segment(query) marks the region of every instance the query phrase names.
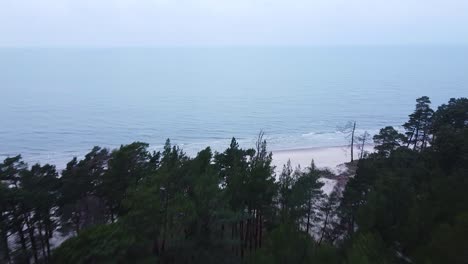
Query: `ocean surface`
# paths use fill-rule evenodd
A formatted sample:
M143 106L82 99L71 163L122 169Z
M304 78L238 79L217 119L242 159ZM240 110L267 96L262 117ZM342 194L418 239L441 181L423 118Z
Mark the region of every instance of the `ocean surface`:
M209 145L215 150L222 150L229 145L231 137L237 137L243 147L252 147L259 130L264 130L271 150L317 147L338 146L346 144L346 140L338 128L353 120L357 122L358 134L366 130L373 134L386 125L400 126L414 109L415 98L425 95L430 97L435 108L452 97L468 96L468 47L436 47L412 46L408 47L201 47L151 48L0 48L0 159L21 153L27 162L49 162L62 167L74 156L81 156L96 145L112 148L135 141L147 142L155 149L160 149L168 137L191 155Z

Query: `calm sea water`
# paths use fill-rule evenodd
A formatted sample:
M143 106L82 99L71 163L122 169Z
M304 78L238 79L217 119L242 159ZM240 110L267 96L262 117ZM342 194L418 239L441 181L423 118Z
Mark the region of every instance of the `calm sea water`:
M413 109L417 96L429 95L435 106L445 102L451 97L468 96L468 47L270 47L204 48L194 48L24 49L0 49L0 158L21 153L28 162L50 162L62 165L74 155L81 155L94 146L114 147L135 141L149 142L153 148L160 148L167 137L191 154L210 144L216 150L221 150L229 144L231 137L236 136L243 146L252 146L257 132L264 130L272 150L294 148L334 146L345 144L345 138L336 129L348 121L357 120L358 131L369 130L372 134L385 125L401 125Z

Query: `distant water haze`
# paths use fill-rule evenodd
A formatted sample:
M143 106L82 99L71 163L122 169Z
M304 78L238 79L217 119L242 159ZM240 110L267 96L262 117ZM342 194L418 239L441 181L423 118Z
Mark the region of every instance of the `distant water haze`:
M358 134L366 130L373 134L386 125L400 126L413 110L416 98L425 95L430 97L435 108L450 98L468 96L468 47L447 47L402 46L398 47L231 47L127 48L0 48L0 158L20 154L29 162L64 164L75 155L81 156L95 145L112 148L135 141L147 142L155 149L160 149L167 137L191 155L207 146L220 151L227 147L232 137L237 137L242 147L252 147L259 130L265 131L270 150L339 146L346 144L345 136L336 129L352 119L357 122Z

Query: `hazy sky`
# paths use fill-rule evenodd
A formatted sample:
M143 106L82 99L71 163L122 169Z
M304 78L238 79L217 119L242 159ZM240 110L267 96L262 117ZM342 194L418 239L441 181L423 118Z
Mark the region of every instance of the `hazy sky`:
M0 46L108 46L131 45L314 45L381 44L468 44L468 0L0 0Z

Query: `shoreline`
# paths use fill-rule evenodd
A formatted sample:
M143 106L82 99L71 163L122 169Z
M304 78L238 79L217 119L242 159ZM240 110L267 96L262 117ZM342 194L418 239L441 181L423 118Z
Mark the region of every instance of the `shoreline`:
M344 164L350 161L350 150L349 146L336 146L332 147L315 147L295 149L288 149L272 151L273 155L273 160L272 165L276 166L275 171L277 179L281 173L284 165L290 160L292 168L295 169L299 166L303 169L310 166L312 159L316 166L321 169L327 169L333 173L336 176L332 178L326 178L322 177L318 180L323 183L322 190L324 194L329 195L334 191L336 186L343 188L343 184L346 184L346 180L344 183L340 183L340 176L347 173L348 167ZM374 152L374 145L369 144L364 146L364 150L368 152ZM355 160L358 160L359 150L355 148L354 151Z
M292 167L296 168L299 164L301 168L305 168L310 165L312 160L314 160L316 166L320 168L327 168L333 171L337 166L350 161L350 153L349 146L342 145L340 146L321 146L317 147L289 148L269 150L273 155L272 165L276 166L275 171L278 175L288 160L291 160ZM76 153L70 156L57 154L53 155L40 155L32 158L26 156L25 162L27 162L30 166L36 163L55 165L58 170L65 169L67 163L74 157L82 159L87 152L84 152L84 154L80 155ZM365 150L369 152L373 152L373 145L365 145ZM355 147L354 154L356 160L359 152ZM15 155L1 155L2 160L7 157L12 157Z
M285 148L272 150L270 151L274 153L289 152L293 152L307 151L324 149L337 148L348 148L348 146L344 145L335 145L331 146L322 146L310 147L292 148Z
M289 159L293 168L300 166L302 169L310 166L312 160L314 160L315 165L320 168L327 168L336 173L338 171L338 167L342 164L350 161L350 151L349 146L333 146L331 147L316 147L276 150L272 151L273 155L273 163L276 167L275 171L280 174L284 164L285 165ZM368 144L363 148L368 152L373 152L374 145ZM358 160L359 150L355 148L354 151L354 158Z

